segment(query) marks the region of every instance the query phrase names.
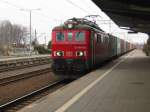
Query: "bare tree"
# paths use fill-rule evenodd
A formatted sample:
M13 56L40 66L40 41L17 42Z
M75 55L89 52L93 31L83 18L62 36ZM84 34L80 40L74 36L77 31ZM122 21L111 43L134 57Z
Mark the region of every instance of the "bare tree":
M11 49L13 47L10 47L14 44L18 45L21 44L25 44L27 40L27 38L26 38L28 33L27 32L27 28L23 26L15 24L14 25L12 24L8 21L2 21L0 24L0 49L1 53L5 54L6 55L10 54L8 53ZM4 52L5 51L7 52Z

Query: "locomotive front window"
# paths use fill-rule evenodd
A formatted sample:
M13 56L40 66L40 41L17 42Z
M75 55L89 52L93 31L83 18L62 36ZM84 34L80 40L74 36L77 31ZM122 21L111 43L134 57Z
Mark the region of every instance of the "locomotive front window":
M71 32L69 32L68 35L68 41L72 41L73 37L73 33Z
M75 37L77 42L78 41L85 41L85 33L83 32L76 32Z
M62 32L57 32L56 35L56 40L59 41L64 41L64 33Z

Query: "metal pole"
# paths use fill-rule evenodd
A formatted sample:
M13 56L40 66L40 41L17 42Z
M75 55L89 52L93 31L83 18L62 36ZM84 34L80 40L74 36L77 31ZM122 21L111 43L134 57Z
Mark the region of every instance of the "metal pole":
M30 38L29 42L30 40L29 45L30 54L31 56L31 52L32 42L32 11L35 10L41 10L39 9L19 9L22 11L27 11L31 14L29 15L30 17Z
M37 40L37 32L35 28L35 40Z

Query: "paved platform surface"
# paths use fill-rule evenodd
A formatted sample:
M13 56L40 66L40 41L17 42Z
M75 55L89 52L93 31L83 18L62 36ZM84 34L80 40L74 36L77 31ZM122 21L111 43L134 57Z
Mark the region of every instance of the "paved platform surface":
M19 112L150 112L150 58L145 56L145 55L142 51L138 50L135 50L122 57L100 68L77 80L47 96L33 103L18 111Z

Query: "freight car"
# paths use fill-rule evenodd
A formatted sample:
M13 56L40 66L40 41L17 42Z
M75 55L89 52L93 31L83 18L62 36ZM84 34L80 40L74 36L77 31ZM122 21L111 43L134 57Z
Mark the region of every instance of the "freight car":
M114 57L119 56L135 48L134 47L134 46L130 43L116 37L112 35L106 33L95 23L86 19L80 18L73 18L68 20L63 24L54 28L52 31L52 61L53 59L52 67L53 71L65 74L67 72L79 72L86 71L92 69L96 65L101 63ZM71 75L70 73L69 76Z

